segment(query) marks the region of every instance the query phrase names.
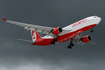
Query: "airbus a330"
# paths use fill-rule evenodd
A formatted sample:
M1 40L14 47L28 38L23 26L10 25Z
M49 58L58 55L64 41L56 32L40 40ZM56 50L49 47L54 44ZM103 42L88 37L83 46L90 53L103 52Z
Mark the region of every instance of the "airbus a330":
M48 27L36 25L24 23L18 22L7 20L3 18L4 21L9 23L14 24L20 26L25 28L23 29L30 30L31 32L32 38L32 42L31 40L19 39L17 40L28 42L32 43L30 44L32 45L36 45L41 46L54 45L56 43L61 42L65 42L69 40L70 40L70 42L68 46L66 47L71 49L74 45L73 41L74 42L75 42L79 44L83 44L82 45L85 43L91 44L95 44L95 42L91 42L92 37L90 35L86 35L86 36L81 35L82 32L89 30L92 32L93 32L93 28L97 25L98 25L101 20L101 18L97 16L91 16L86 18L85 18L79 21L74 23L62 28L63 27L58 27L54 28L52 27ZM44 37L42 37L37 33L46 34Z

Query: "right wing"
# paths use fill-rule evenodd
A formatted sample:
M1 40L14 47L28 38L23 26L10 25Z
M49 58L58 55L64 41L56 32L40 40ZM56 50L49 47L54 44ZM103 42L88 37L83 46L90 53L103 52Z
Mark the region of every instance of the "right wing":
M18 22L7 20L3 18L4 21L9 23L14 24L19 26L24 27L24 29L36 31L40 33L49 35L53 37L57 37L65 34L69 32L69 30L65 30L63 29L62 33L61 33L58 35L56 35L51 32L54 28L53 27L49 27L41 26L30 24Z

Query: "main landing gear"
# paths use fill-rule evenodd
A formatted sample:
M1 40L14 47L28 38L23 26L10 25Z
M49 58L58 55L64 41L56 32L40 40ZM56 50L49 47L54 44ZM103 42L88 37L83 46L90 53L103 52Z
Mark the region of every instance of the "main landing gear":
M57 42L57 39L54 38L52 42L51 40L51 44L53 44L54 46L55 42Z
M68 48L73 49L71 48L75 45L72 43L72 39L70 43L67 47Z

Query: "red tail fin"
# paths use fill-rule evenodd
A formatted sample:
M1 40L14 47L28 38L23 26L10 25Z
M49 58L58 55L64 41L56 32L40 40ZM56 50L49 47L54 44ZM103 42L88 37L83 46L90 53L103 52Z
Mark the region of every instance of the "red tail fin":
M7 20L3 18L2 18L5 22Z
M39 32L31 31L32 39L34 43L36 40L41 38L41 36L37 33Z

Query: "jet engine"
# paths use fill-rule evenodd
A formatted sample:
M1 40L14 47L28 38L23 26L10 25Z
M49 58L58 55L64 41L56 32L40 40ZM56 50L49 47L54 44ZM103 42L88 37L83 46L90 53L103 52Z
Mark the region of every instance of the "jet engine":
M83 38L80 39L84 42L85 42L85 43L90 41L92 37L90 35L86 35L88 36L84 36Z
M62 32L62 28L60 27L58 27L52 30L53 34L55 34L56 35L61 33Z

